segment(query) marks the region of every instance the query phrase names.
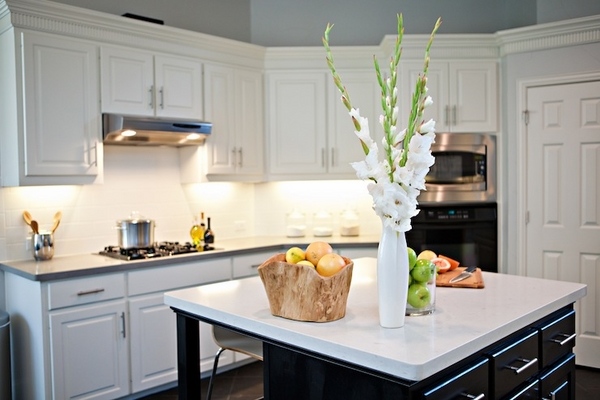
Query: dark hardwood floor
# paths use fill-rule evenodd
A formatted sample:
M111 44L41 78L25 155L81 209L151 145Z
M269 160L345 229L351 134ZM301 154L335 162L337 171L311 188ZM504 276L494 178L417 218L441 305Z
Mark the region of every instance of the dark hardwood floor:
M262 362L255 362L239 368L218 375L215 381L213 392L212 400L253 400L261 397L263 392L262 375ZM576 368L576 400L600 400L600 370L580 367ZM170 390L146 397L142 400L176 400L178 393L176 388ZM208 379L202 379L202 398L206 398L206 394L208 383Z

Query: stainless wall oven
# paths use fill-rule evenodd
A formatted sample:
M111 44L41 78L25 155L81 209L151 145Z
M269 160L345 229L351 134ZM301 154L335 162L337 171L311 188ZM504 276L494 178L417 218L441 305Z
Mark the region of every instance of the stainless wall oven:
M407 244L418 253L423 250L428 249L460 261L462 265L468 266L475 265L485 271L498 272L497 223L497 203L480 203L478 204L448 205L421 205L419 214L411 219L412 229L406 233Z
M432 149L435 162L426 178L426 191L422 191L418 199L420 213L411 219L412 229L406 235L408 244L418 252L425 249L454 258L466 266L475 265L485 271L498 272L498 237L496 191L496 144L494 135L467 133L438 133Z

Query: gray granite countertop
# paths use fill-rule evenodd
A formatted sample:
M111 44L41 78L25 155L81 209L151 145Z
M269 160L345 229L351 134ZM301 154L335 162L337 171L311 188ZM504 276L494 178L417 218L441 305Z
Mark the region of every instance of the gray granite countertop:
M320 238L308 236L300 238L290 238L278 236L260 236L221 240L215 243L216 250L168 257L159 257L151 259L126 261L112 258L94 253L63 256L57 256L45 261L28 260L8 261L0 261L0 269L6 272L16 274L34 281L46 281L105 273L127 271L142 267L146 268L158 266L173 265L189 262L267 251L279 252L293 245L305 246L313 241L320 240L328 242L334 247L377 247L380 236L372 235L349 237L336 236Z

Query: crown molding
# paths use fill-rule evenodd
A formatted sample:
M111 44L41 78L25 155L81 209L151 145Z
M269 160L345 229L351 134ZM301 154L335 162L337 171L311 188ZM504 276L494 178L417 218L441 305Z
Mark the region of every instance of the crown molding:
M519 53L529 52L569 46L600 42L600 15L586 17L537 25L533 26L500 31L496 33L496 37L501 56Z
M27 29L96 41L105 44L120 45L198 58L211 61L221 62L263 69L264 47L234 40L162 25L137 20L49 1L31 0L1 0L0 5L0 29L9 22L14 28Z

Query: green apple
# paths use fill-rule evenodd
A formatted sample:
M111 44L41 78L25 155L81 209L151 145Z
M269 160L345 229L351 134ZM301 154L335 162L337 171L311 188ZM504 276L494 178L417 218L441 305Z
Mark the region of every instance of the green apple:
M410 247L407 248L408 254L408 262L409 270L412 270L417 260L417 256L415 250Z
M418 283L414 283L408 288L407 300L409 305L415 308L422 308L426 306L430 303L431 297L430 291L424 284Z
M433 273L435 266L431 261L423 259L418 259L414 267L410 273L413 279L418 282L425 283L431 280L433 276Z

